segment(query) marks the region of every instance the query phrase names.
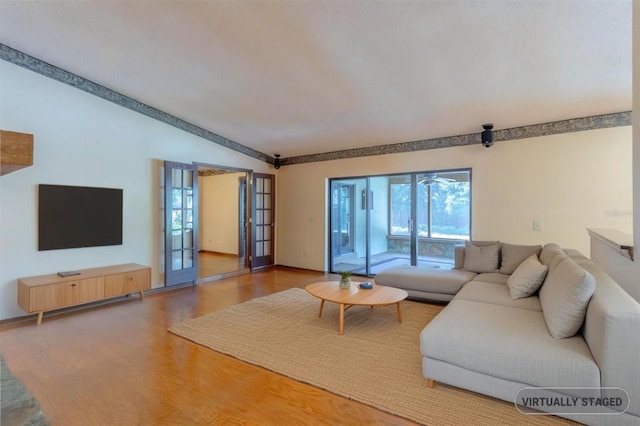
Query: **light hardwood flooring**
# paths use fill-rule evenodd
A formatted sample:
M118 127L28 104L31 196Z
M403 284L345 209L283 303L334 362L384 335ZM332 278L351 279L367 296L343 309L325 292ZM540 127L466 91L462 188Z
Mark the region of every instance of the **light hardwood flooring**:
M9 367L38 401L53 425L293 425L413 425L409 421L223 355L171 334L166 329L173 324L261 296L329 278L323 273L281 268L272 269L185 288L147 295L144 300L135 298L72 312L45 315L42 325L36 327L34 319L0 327L0 349Z
M234 255L211 252L200 252L198 255L198 277L203 278L221 275L229 273L242 271L249 272L249 270L245 265L244 258Z

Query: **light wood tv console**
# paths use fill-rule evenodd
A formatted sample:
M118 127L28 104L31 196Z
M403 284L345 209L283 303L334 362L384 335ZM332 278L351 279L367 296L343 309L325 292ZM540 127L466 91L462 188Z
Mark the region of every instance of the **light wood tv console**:
M151 288L151 271L149 267L133 263L118 265L80 270L78 275L63 277L57 274L52 274L18 279L18 305L29 314L38 313L37 324L41 324L44 312L136 293L139 293L142 300L144 291Z

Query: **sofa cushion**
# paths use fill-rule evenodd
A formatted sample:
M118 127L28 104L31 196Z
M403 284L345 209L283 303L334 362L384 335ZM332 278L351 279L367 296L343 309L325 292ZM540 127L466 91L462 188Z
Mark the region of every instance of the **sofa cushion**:
M422 356L443 361L479 373L532 386L556 387L600 387L600 372L584 339L578 336L566 339L555 339L550 336L541 312L466 300L456 298L427 325L419 337ZM423 371L425 377L429 377L429 371Z
M461 269L464 267L464 263L465 245L459 245L461 244L455 246L455 252L454 269ZM482 247L492 245L500 242L498 241L481 241L475 240L472 242L475 246Z
M539 255L539 259L542 264L547 265L550 270L558 264L562 260L568 257L562 248L558 244L552 243L547 243L542 249Z
M494 272L498 269L500 257L500 244L497 242L493 244L485 246L480 246L468 241L465 241L465 250L463 270L479 273Z
M529 297L539 289L547 275L548 267L540 263L536 254L532 254L519 265L513 273L507 280L507 286L509 289L511 299L517 299Z
M500 273L505 274L512 274L522 262L534 254L538 256L542 249L542 245L518 245L502 243L501 248L501 259Z
M556 338L566 338L575 335L583 323L589 301L595 289L595 280L591 274L577 264L570 258L566 256L557 266L549 268L548 274L540 290L540 299L546 324L552 336Z
M505 275L497 272L491 273L482 273L475 276L472 281L480 281L493 283L506 285L507 280L509 277L509 275Z
M455 295L460 289L465 284L478 274L467 271L452 269L427 268L407 265L403 265L386 269L376 274L375 279L376 284L400 288L407 290L424 291L434 293L441 293Z
M508 287L503 284L479 281L474 279L463 287L454 299L467 300L498 305L514 307L515 308L526 309L540 312L542 311L539 298L535 296L514 300L511 299Z

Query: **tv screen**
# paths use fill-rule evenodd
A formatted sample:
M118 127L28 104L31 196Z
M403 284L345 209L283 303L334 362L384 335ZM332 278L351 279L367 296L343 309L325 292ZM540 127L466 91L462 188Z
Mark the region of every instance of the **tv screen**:
M54 185L40 184L38 195L38 251L71 248L117 245L122 245L123 213L123 190L119 189Z

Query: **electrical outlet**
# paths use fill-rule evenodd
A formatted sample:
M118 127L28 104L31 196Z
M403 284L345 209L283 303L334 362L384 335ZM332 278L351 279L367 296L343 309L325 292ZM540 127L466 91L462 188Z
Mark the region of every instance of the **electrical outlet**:
M533 231L542 231L542 222L539 220L533 220L533 222L532 227Z

